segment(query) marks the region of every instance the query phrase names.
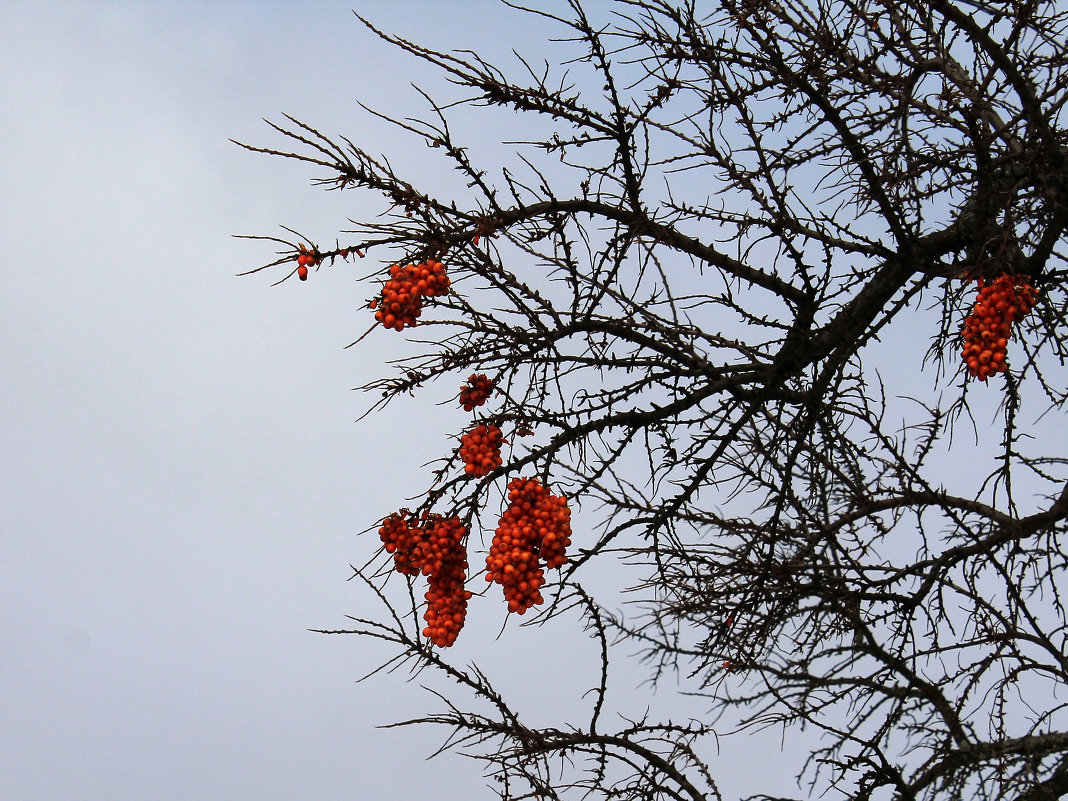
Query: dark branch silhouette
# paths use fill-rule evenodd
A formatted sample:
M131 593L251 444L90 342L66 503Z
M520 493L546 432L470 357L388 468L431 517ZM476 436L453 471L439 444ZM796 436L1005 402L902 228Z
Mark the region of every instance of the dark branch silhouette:
M292 117L271 126L282 143L248 150L305 162L327 189L378 193L385 207L333 249L313 246L309 238L257 237L280 245L279 257L258 270L324 270L365 254L381 259L369 279L380 293L365 320L372 336L404 336L382 326L410 327L423 350L363 387L377 396L372 411L397 396L485 375L496 393L469 404L481 429L467 452L444 455L417 510L396 514L399 556L380 552L355 572L384 606L381 617L360 616L346 632L389 642L399 664L439 672L455 682L441 712L401 724L436 723L453 731L447 747L481 755L503 798L719 799L715 778L700 754L711 722L636 720L610 731L602 711L620 645L641 650L655 678L675 668L692 677L712 714L747 727L797 723L816 733L801 785L812 798L831 788L854 799L1055 799L1068 792L1067 672L1063 542L1068 516L1065 247L1068 218L1068 11L1057 3L1026 0L815 0L811 2L622 0L591 10L572 0L548 9L503 5L555 21L574 54L564 68L521 61L515 78L471 52L440 53L364 23L371 33L438 68L453 88L431 96L425 120L385 118L416 145L432 147L467 180L467 193L438 200L380 156ZM543 617L578 613L600 646L601 665L590 718L547 728L528 725L478 668L458 668L424 631L420 571L443 593L440 519L493 530L500 490L516 477L538 477L528 508L582 509L565 565L527 595ZM927 373L930 397L912 399L905 419L874 366L887 332L929 325L930 350L897 358L904 370ZM462 113L527 124L513 164L482 167L477 149L455 139L448 120ZM581 586L583 571L593 560L622 560L646 570L630 615L609 610ZM983 444L1000 443L998 459L967 458L961 431L979 394L1000 398L999 427L975 429ZM467 533L468 582L481 581L486 547ZM1029 437L1041 412L1060 437ZM965 453L969 472L947 476L946 460ZM461 588L448 611L461 626L467 602ZM496 460L489 444L498 429L511 447ZM442 268L451 285L433 293L424 288Z

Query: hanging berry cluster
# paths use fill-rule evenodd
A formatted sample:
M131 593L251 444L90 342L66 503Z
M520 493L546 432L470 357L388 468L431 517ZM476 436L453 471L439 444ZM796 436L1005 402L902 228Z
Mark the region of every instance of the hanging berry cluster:
M470 477L483 477L502 465L501 446L504 441L502 433L498 426L491 424L481 424L474 427L462 435L459 453L464 463L465 471Z
M521 614L544 601L540 590L545 582L545 569L559 568L567 562L566 550L571 542L570 513L566 498L553 495L537 478L514 478L507 486L507 506L497 526L487 558L486 581L501 584L509 612ZM392 555L395 569L404 576L427 575L429 582L423 634L438 647L452 646L464 622L471 593L464 588L467 568L465 538L468 531L458 518L425 512L418 517L405 508L383 520L379 532L385 551ZM483 477L502 465L501 447L504 442L502 431L495 423L476 423L461 438L459 453L468 477ZM484 404L493 392L494 382L483 374L472 374L460 390L459 402L466 412ZM382 296L402 303L396 287L407 281L405 268L394 268L394 278L403 278L393 287L388 282ZM418 283L409 295L420 298L426 294ZM524 435L533 433L522 427L516 433Z
M558 568L567 561L566 548L570 543L570 512L565 498L552 495L537 479L519 477L508 484L508 505L498 524L487 559L486 581L502 585L509 612L521 614L544 601L539 589L544 583L544 568Z
M441 262L430 260L423 263L412 265L391 265L390 277L383 286L381 298L373 300L370 305L372 309L377 308L375 319L385 327L399 331L417 324L417 318L421 315L423 298L444 296L449 293L450 281Z
M1026 276L1001 275L989 284L982 278L977 279L978 295L972 311L964 322L962 356L970 375L985 382L990 377L1006 371L1007 342L1011 335L1012 325L1023 319L1037 303L1038 293Z
M424 597L428 604L423 618L427 624L422 634L439 647L448 647L454 643L464 623L471 592L465 589L467 564L465 543L466 528L457 517L446 518L442 515L425 513L417 521L407 509L401 509L384 520L379 532L386 551L393 555L395 569L404 575L413 576L421 573L427 576L429 587Z
M475 408L484 404L494 389L494 382L483 374L472 374L461 388L459 396L459 400L463 409L470 412Z

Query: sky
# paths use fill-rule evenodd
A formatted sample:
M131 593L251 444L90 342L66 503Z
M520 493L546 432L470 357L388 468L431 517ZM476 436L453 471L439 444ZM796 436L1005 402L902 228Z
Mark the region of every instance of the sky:
M473 799L494 797L477 763L450 754L426 761L443 741L444 731L376 728L435 709L434 700L403 672L356 682L390 654L363 639L319 635L309 629L343 627L370 602L348 578L376 544L358 534L425 487L422 466L442 445L425 431L462 425L427 401L397 407L357 425L366 399L350 389L382 371L390 344L344 349L366 324L357 314L368 293L344 270L325 270L306 283L237 274L274 258L270 250L233 234L276 234L280 223L312 231L326 240L367 209L357 194L323 193L303 166L244 152L228 140L276 144L262 120L288 114L354 138L414 171L431 170L428 154L359 108L356 101L403 116L426 110L412 83L441 88L428 69L379 42L355 21L351 4L328 2L0 2L0 183L4 188L0 251L7 280L0 303L0 796L10 801L189 799ZM576 676L593 666L594 647L577 628L514 629L498 640L501 618L473 619L456 647L458 660L478 660L543 723L559 723L593 682ZM512 46L543 53L545 25L489 2L372 2L358 6L381 27L442 49L467 46L504 59ZM643 673L620 690L641 712Z
M357 423L368 399L350 389L379 374L395 346L387 340L345 350L366 327L368 290L346 269L321 270L309 282L271 286L278 274L236 275L273 259L272 249L234 234L276 235L283 223L330 241L347 222L378 210L356 193L327 193L311 185L308 167L243 151L229 140L278 145L262 118L280 120L283 113L353 139L430 181L449 181L423 144L405 140L356 102L404 117L426 110L413 82L433 92L445 86L428 68L378 41L352 17L352 2L21 2L0 0L0 184L4 189L0 255L7 278L0 299L0 789L4 801L191 799L494 799L478 763L448 754L427 761L446 734L425 728L377 728L436 709L433 698L402 671L356 682L390 655L367 640L311 633L310 628L342 628L371 602L348 577L375 550L376 537L362 532L426 487L425 462L439 455L444 434L463 425L450 411L421 398ZM573 620L501 632L501 616L471 619L455 649L459 664L477 661L537 722L561 724L595 680L595 649ZM369 1L356 6L379 26L438 49L468 48L505 63L511 48L553 60L548 23L487 2ZM753 776L774 781L760 790L791 792L789 739L776 731L721 741L707 753L725 798L736 798ZM617 707L641 712L648 703L700 718L702 703L663 686L653 696L637 666L615 687ZM471 139L490 147L493 129Z

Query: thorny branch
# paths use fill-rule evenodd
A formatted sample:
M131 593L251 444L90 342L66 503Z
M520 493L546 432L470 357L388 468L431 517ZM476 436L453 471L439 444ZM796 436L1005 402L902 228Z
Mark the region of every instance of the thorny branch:
M1055 432L1065 412L1066 230L1068 223L1068 11L1039 0L822 0L790 5L760 0L618 0L596 16L573 0L550 9L503 5L557 22L575 55L562 72L523 61L519 80L470 52L442 53L364 23L374 35L439 68L461 97L434 99L422 122L373 112L437 153L466 179L468 194L443 200L350 141L291 118L271 126L285 145L243 148L308 163L326 188L371 191L384 199L383 215L348 232L344 246L311 249L317 270L356 254L380 255L382 268L432 258L446 261L454 288L419 321L423 351L363 387L380 397L374 405L475 371L490 374L501 392L481 417L514 432L534 430L489 476L470 480L454 456L442 458L422 506L480 522L491 487L505 476L537 473L582 507L586 529L546 617L577 609L602 648L595 706L588 720L554 728L528 727L478 668L459 670L419 637L415 594L397 602L381 574L357 571L387 607L386 622L360 618L351 632L391 643L401 664L441 671L486 708L470 712L455 697L440 695L447 711L406 723L437 723L454 732L447 745L482 758L505 798L703 799L720 797L701 748L709 723L638 721L614 734L601 729L615 643L641 647L656 679L677 668L692 679L717 718L750 727L801 724L823 733L802 773L812 798L831 787L855 799L1053 799L1068 790L1068 729L1061 700L1068 675L1062 539L1068 518L1068 468L1063 437L1027 438L1021 411L1043 401ZM959 365L959 332L972 278L1025 274L1042 293L1038 306L1013 338L1008 376L977 387ZM880 379L880 338L905 326L930 326L929 366L939 399L913 402L905 416ZM1003 394L1001 452L977 482L944 470L978 393ZM453 118L516 111L524 136L515 164L490 171L454 132ZM620 556L646 570L630 615L607 611L576 584L587 564ZM265 237L283 248L266 270L293 261L303 240Z

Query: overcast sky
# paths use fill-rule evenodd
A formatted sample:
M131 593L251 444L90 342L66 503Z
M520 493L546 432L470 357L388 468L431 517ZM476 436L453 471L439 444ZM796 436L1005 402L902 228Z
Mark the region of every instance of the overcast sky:
M367 326L366 291L342 268L272 287L272 275L235 276L273 257L269 248L231 235L276 233L283 222L329 241L352 218L375 211L355 193L326 193L310 186L308 168L242 151L228 139L277 145L262 120L286 113L354 139L417 175L432 156L360 110L355 100L404 116L426 108L410 82L432 90L443 85L426 67L376 41L351 15L352 2L229 2L58 3L0 0L0 181L4 195L0 245L6 279L0 305L0 800L143 801L147 799L492 799L478 764L451 755L425 762L445 732L374 728L434 708L432 699L399 674L354 683L388 654L361 640L312 634L307 629L340 627L369 600L349 581L349 563L365 561L377 543L357 534L427 485L423 464L442 448L427 431L457 431L464 421L428 400L399 405L369 422L354 424L367 400L349 389L382 372L389 341L344 350ZM594 649L577 626L497 633L503 618L488 613L468 626L455 649L459 663L477 659L544 724L582 703ZM543 56L547 25L489 2L371 1L357 7L384 28L440 49L468 47L502 61L510 49ZM779 732L759 740L724 740L708 757L728 798L736 780L778 765ZM640 714L645 703L636 671L614 700ZM760 789L791 790L785 762L779 786ZM700 700L680 708L700 717Z

